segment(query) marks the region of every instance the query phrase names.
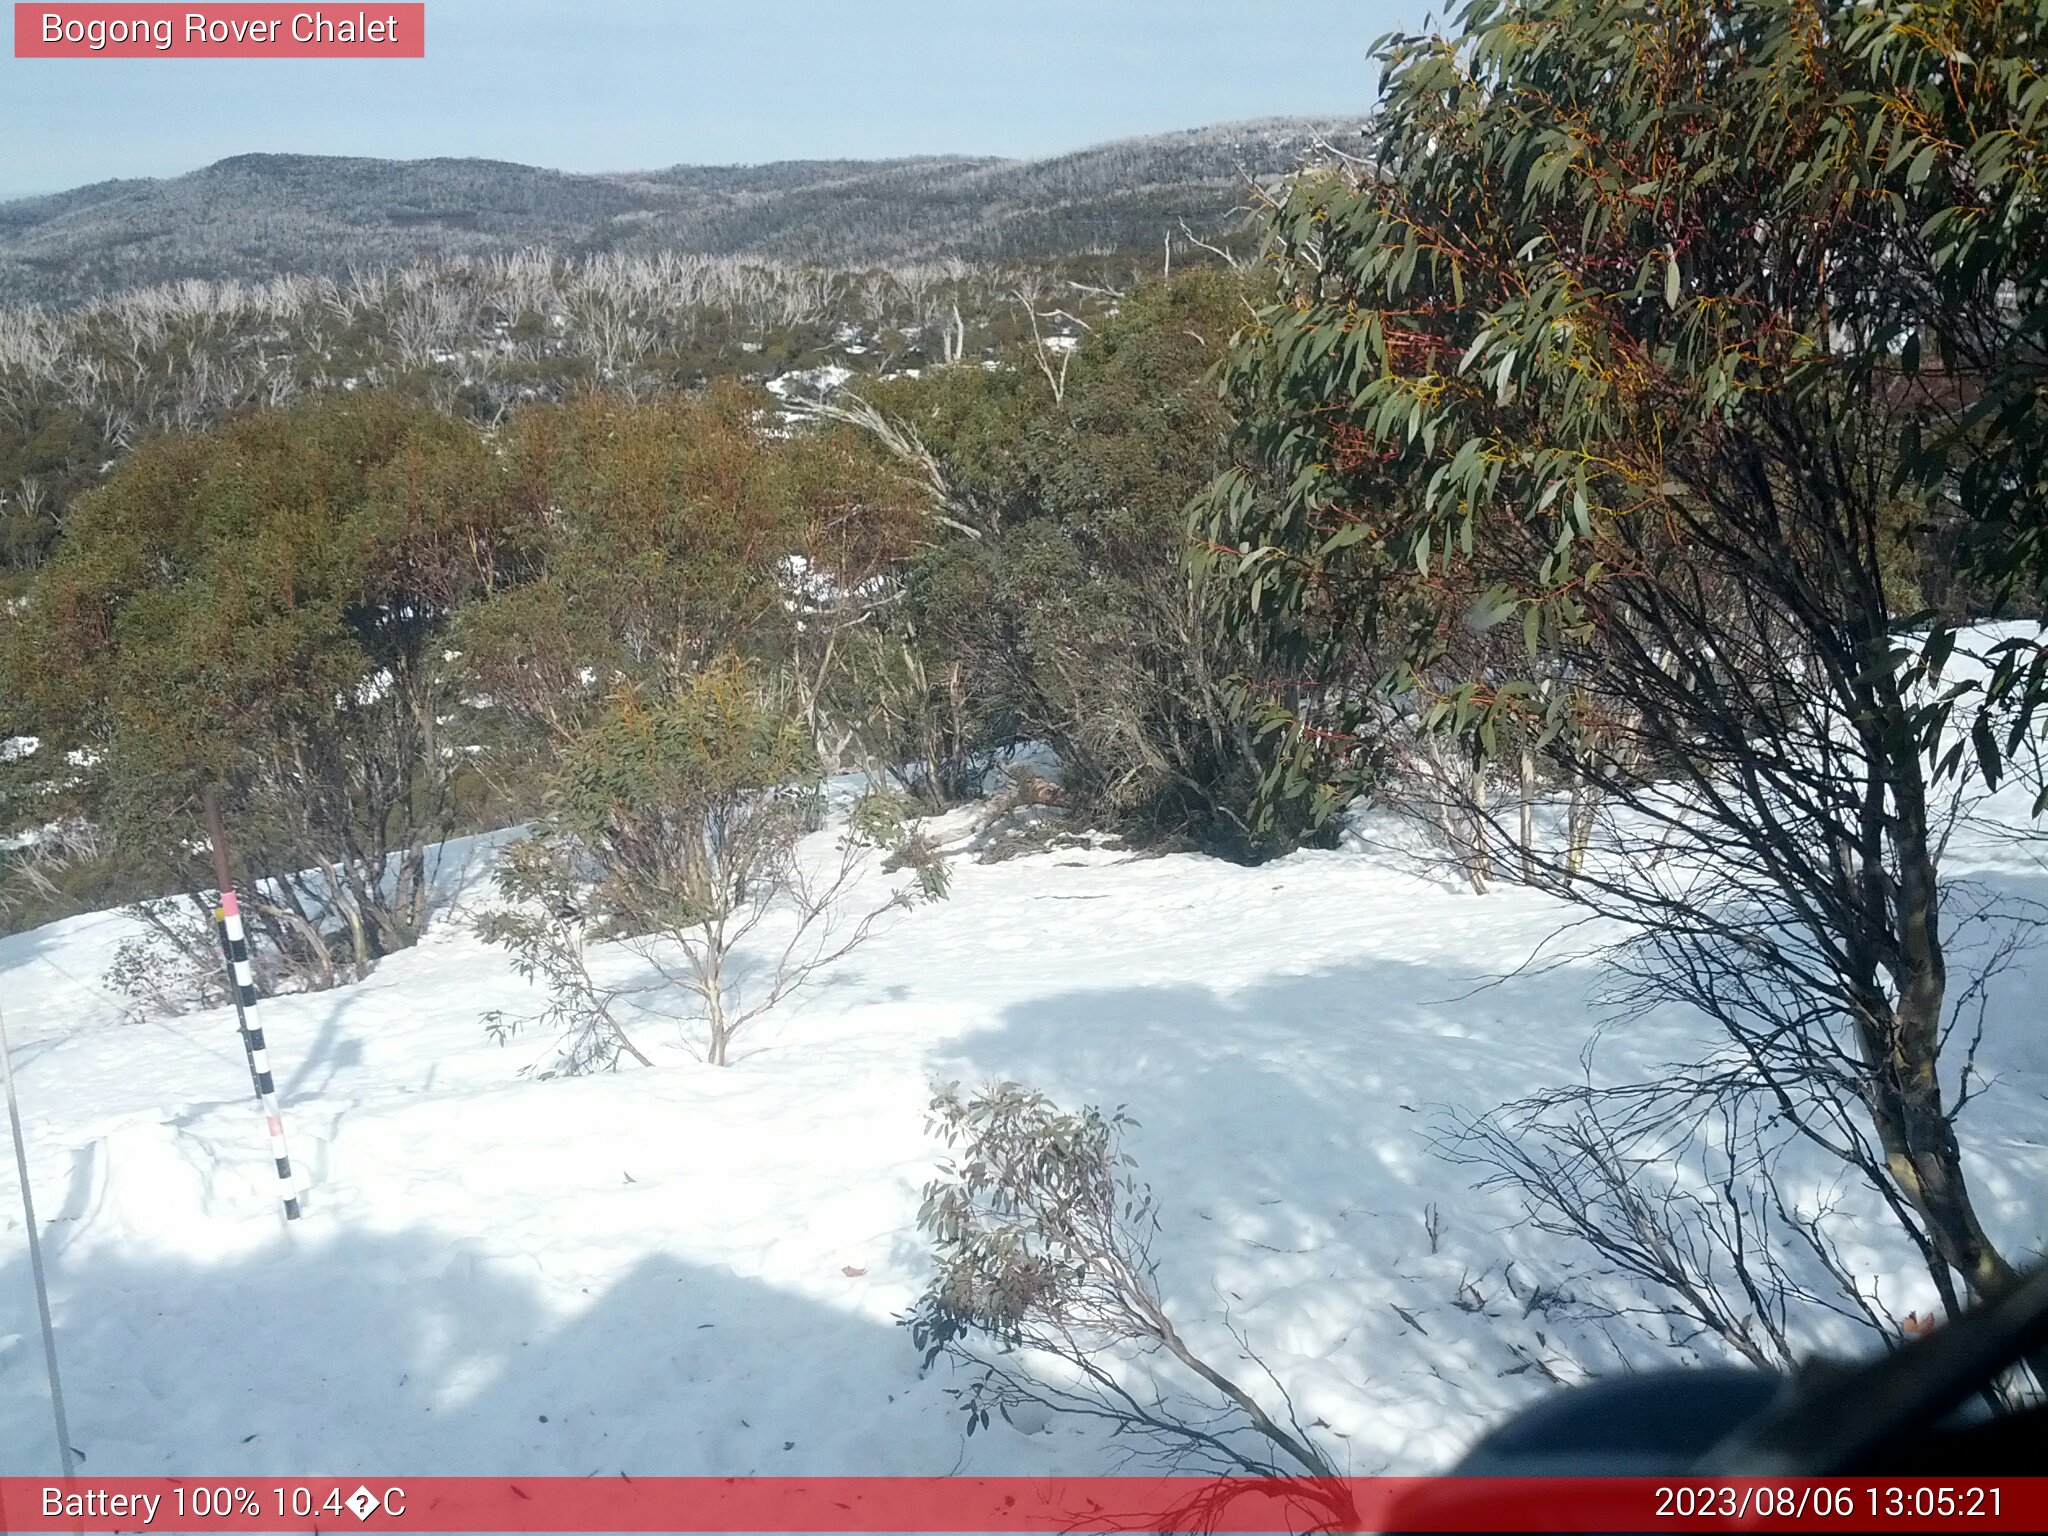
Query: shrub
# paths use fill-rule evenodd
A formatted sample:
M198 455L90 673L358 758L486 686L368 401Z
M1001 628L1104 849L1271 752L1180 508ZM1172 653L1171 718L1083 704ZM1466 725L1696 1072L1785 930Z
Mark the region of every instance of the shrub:
M648 1066L648 1060L627 1034L616 1008L629 989L600 983L588 962L586 909L594 879L591 870L578 867L576 845L569 839L545 835L521 839L508 847L492 879L506 906L482 915L475 925L480 938L511 951L517 973L546 989L548 1004L533 1014L513 1017L497 1009L483 1016L487 1029L500 1044L529 1027L550 1036L557 1054L541 1078L615 1069L622 1054Z
M629 688L569 744L553 787L554 811L512 865L510 894L557 899L556 926L538 929L500 920L491 935L523 956L522 969L555 981L558 1010L569 998L569 1021L605 1016L610 999L590 988L579 957L583 938L617 941L649 964L655 980L638 989L653 1011L682 1011L701 1025L704 1059L722 1067L743 1028L863 940L893 899L859 913L846 905L865 861L854 839L842 839L837 857L814 869L800 855L798 844L815 825L822 789L816 756L804 723L784 696L735 658L725 658L689 680L661 703L646 705ZM588 887L572 895L568 872L588 868ZM572 923L578 959L561 958Z
M1136 1177L1120 1139L1132 1122L1121 1112L1063 1111L1039 1093L1006 1082L969 1097L947 1084L932 1098L930 1124L955 1155L927 1187L917 1222L931 1243L937 1271L904 1322L927 1367L947 1355L976 1373L959 1395L971 1430L1025 1402L1110 1420L1117 1431L1157 1446L1176 1461L1241 1475L1332 1477L1333 1466L1300 1425L1278 1422L1243 1388L1194 1351L1163 1307L1149 1245L1160 1224L1152 1194ZM1193 1381L1178 1401L1156 1390L1134 1393L1117 1375L1115 1354L1126 1347L1169 1358ZM1071 1388L1040 1380L1010 1359L1020 1351L1060 1361L1077 1381ZM974 1348L984 1340L1002 1353L991 1361Z
M171 900L150 900L128 909L148 930L120 941L103 979L109 987L129 999L124 1012L132 1023L155 1017L170 1017L226 1005L230 1000L223 957L208 917L188 904Z
M82 498L6 640L4 682L48 753L75 753L84 801L161 889L207 889L197 808L202 789L218 787L244 863L252 917L276 945L331 981L326 932L342 932L344 963L356 975L419 937L429 903L428 849L453 827L467 769L451 735L463 709L444 634L460 605L500 582L503 540L493 464L475 432L436 414L371 396L252 416L209 434L161 439L137 451L103 487Z
M915 877L920 897L928 903L945 899L950 893L951 870L941 850L912 820L913 804L902 792L885 788L870 790L856 801L849 814L847 834L886 851L882 866L885 871L909 869Z
M893 621L922 689L910 689L894 760L971 763L984 771L997 749L1030 740L1053 748L1076 816L1147 842L1178 838L1238 859L1260 860L1319 834L1304 814L1252 815L1271 756L1239 706L1243 689L1265 687L1274 665L1255 645L1221 632L1206 586L1190 573L1186 507L1224 466L1229 419L1208 378L1243 316L1243 281L1232 273L1198 272L1133 293L1118 315L1082 340L1058 389L1019 357L1009 371L952 368L876 394L877 403L920 437L974 535L935 540L903 573L904 600Z

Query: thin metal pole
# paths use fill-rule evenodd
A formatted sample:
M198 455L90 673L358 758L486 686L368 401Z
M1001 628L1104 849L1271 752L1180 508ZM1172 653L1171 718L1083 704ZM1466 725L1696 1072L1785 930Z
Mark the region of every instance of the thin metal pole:
M27 1158L13 1074L11 1051L6 1032L4 1010L0 1010L0 1075L4 1075L5 1091L22 1198L33 1280L37 1298L55 1428L63 1476L68 1480L74 1476L74 1466L37 1220L34 1211Z

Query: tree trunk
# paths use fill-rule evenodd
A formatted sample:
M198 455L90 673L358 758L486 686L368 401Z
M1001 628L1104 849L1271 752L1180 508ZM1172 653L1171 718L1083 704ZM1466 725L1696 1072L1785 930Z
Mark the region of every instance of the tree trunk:
M1522 879L1525 884L1534 884L1536 876L1534 846L1533 814L1536 783L1534 752L1525 741L1519 754L1520 792L1519 821Z
M1571 807L1566 813L1564 871L1566 880L1575 879L1586 866L1586 851L1593 843L1593 813L1600 805L1600 792L1591 785L1582 781L1572 786Z
M1475 894L1486 895L1492 871L1487 833L1488 825L1486 814L1486 785L1483 765L1475 759L1470 776L1472 807L1470 853L1470 876Z
M1970 1196L1951 1119L1945 1110L1938 1069L1946 986L1934 862L1918 804L1917 785L1903 785L1894 780L1893 794L1903 801L1891 836L1897 865L1897 996L1886 1037L1865 1043L1874 1050L1871 1108L1893 1177L1927 1223L1937 1249L1977 1297L1991 1299L2007 1293L2020 1276L1985 1234Z
M329 990L337 984L332 954L317 927L303 914L272 903L255 901L252 897L251 905L257 912L269 918L275 926L288 929L299 936L305 951L305 966L314 971L318 990ZM280 941L275 947L280 955L289 961L290 949Z
M714 929L704 936L705 958L699 974L708 1030L707 1061L711 1066L724 1067L728 1065L729 1027L725 1007L722 972L725 940L722 932Z
M1979 1301L1994 1301L2012 1292L2022 1278L1985 1231L1970 1193L1951 1114L1945 1110L1939 1067L1946 999L1946 966L1942 935L1937 860L1929 820L1920 757L1895 690L1878 705L1895 726L1873 755L1873 770L1885 773L1892 812L1884 829L1891 854L1895 958L1890 969L1897 999L1874 1031L1866 1025L1863 1045L1870 1070L1867 1100L1891 1177L1925 1223L1933 1247ZM2026 1362L2039 1383L2048 1387L2048 1347L2029 1352Z

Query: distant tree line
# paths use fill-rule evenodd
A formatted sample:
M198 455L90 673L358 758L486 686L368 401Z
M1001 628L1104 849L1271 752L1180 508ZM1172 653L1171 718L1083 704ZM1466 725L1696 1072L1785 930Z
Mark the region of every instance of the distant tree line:
M206 873L187 836L206 786L220 789L253 868L280 883L265 918L275 948L326 981L361 974L421 931L427 850L452 833L538 815L550 774L621 698L663 699L711 666L737 662L776 679L827 768L871 767L929 812L978 794L1008 750L1035 742L1059 755L1067 816L1147 841L1177 839L1249 859L1290 845L1307 827L1255 829L1258 747L1233 707L1233 681L1258 659L1218 631L1182 561L1184 506L1220 467L1228 419L1209 377L1242 313L1245 278L1211 267L1054 319L1026 286L1012 323L1042 334L989 366L970 358L788 406L740 380L641 400L615 386L507 409L486 425L406 392L329 390L206 428L149 435L34 548L6 630L9 732L40 745L10 765L16 817L44 826L79 815L110 838L96 899L202 888Z
M1060 310L1047 329L1076 329L1067 316L1090 317L1162 260L1081 259L1034 265L979 265L957 260L868 270L679 255L569 259L536 250L500 257L351 270L338 278L287 275L258 282L194 282L128 291L67 310L0 309L0 592L13 591L54 542L72 499L150 434L198 429L243 413L334 390L381 389L493 426L516 406L598 387L640 399L702 387L721 376L758 380L831 365L862 376L905 372L970 357L987 362L1031 333L1026 309Z

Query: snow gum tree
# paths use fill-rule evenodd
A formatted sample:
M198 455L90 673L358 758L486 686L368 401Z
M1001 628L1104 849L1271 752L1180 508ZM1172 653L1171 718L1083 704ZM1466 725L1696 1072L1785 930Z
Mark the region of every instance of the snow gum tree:
M626 689L568 745L555 785L553 811L537 838L588 869L588 883L572 920L594 940L617 940L648 965L657 980L641 991L646 1011L672 1016L677 993L702 1028L705 1060L727 1066L733 1041L746 1025L859 943L895 899L855 912L846 900L866 861L851 838L817 868L805 863L798 845L822 818L820 769L806 721L785 695L733 657L698 671L663 700L648 702ZM555 896L556 917L572 896L565 889ZM500 923L499 942L516 937Z
M1252 730L1232 706L1232 674L1264 666L1266 656L1218 628L1205 585L1193 579L1186 560L1186 503L1222 468L1231 420L1210 379L1243 315L1247 286L1238 273L1196 269L1124 294L1117 311L1057 350L1042 335L1001 369L944 368L875 386L861 407L832 415L857 420L930 483L931 537L899 570L900 599L841 645L873 641L867 681L876 758L917 765L904 782L931 808L978 791L997 749L1021 741L1045 744L1060 758L1062 788L1075 814L1143 842L1179 840L1249 863L1289 851L1317 830L1277 819L1255 829L1244 821L1261 762ZM1025 307L1039 327L1073 316Z
M763 428L770 397L726 381L696 397L636 405L598 394L513 415L502 435L509 508L535 555L529 577L466 609L453 639L469 676L521 738L503 756L545 763L594 718L619 683L660 698L724 655L742 654L808 681L831 675L846 647L832 643L842 615L818 610L812 594L793 590L793 572L834 593L858 593L877 566L898 552L908 497L873 456L848 453L846 432L784 437ZM828 737L832 724L811 707L814 733Z
M1932 579L1943 550L1984 549L1988 565L2024 570L2040 511L2012 489L2039 484L2039 378L2041 373L2043 13L2030 4L1949 5L1828 1L1470 0L1451 35L1383 38L1384 89L1371 160L1302 179L1273 217L1277 299L1244 335L1228 383L1246 416L1237 459L1199 506L1200 531L1235 595L1232 623L1294 646L1319 686L1281 703L1282 742L1339 742L1392 705L1487 755L1533 740L1564 778L1606 797L1605 843L1549 883L1645 934L1624 961L1633 1001L1688 1000L1724 1027L1731 1050L1697 1091L1762 1095L1777 1126L1859 1169L1918 1245L1945 1297L2009 1292L2017 1267L1981 1221L1957 1137L1967 1096L1968 989L1951 982L1957 911L1937 868L1946 815L1928 770L1945 706L1913 682L1950 644L1941 616L1901 607L1902 550ZM1375 697L1328 686L1326 636L1368 622L1402 654ZM1296 751L1276 766L1276 789L1341 804L1343 753ZM1522 643L1461 671L1471 635L1497 629ZM1974 732L1994 768L2004 725Z
M82 765L95 813L163 887L210 888L196 806L202 788L218 787L253 889L257 916L312 980L331 982L417 940L427 912L429 849L451 830L466 784L450 728L461 705L443 634L459 606L506 579L494 468L479 437L460 422L382 398L343 398L144 445L77 508L28 594L27 622L12 627L5 656L6 691L50 744Z

